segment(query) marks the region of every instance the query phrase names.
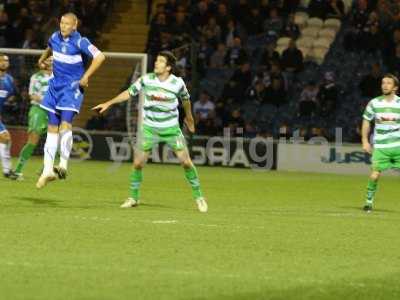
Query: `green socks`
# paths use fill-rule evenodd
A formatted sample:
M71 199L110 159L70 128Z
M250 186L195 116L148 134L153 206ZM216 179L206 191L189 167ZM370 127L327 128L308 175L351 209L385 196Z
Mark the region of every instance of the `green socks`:
M367 205L372 206L373 204L374 198L377 188L377 186L378 182L373 180L369 179L367 187L367 191L366 200Z
M192 194L194 199L198 199L198 198L202 197L202 192L201 192L199 180L196 168L194 166L188 169L184 169L186 178L190 184L192 188ZM130 177L130 193L131 197L135 200L139 200L140 196L140 186L143 179L142 172L142 170L140 170L134 169L131 174Z
M186 169L187 168L184 169L186 178L190 184L192 188L192 194L194 199L196 199L202 197L202 193L200 188L200 184L197 171L195 167L193 165L193 167Z
M22 173L22 170L26 163L32 155L36 147L36 145L28 143L23 147L19 155L19 159L15 170L16 173Z
M140 192L140 186L143 178L142 175L142 170L140 170L134 169L131 174L130 176L130 180L131 184L130 187L130 191L131 197L135 200L139 200Z

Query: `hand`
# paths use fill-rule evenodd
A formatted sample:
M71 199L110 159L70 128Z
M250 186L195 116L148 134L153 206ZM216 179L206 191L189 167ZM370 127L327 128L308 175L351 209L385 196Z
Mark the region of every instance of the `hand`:
M363 150L368 153L371 154L372 154L372 147L369 142L364 142L363 145Z
M194 133L195 132L195 128L194 121L193 117L185 117L184 122L188 129L190 133Z
M83 87L88 87L88 83L89 79L85 76L83 76L79 82L80 86Z
M92 108L91 110L99 110L97 111L101 114L105 112L110 106L110 103L109 105L106 101L105 103L102 103Z

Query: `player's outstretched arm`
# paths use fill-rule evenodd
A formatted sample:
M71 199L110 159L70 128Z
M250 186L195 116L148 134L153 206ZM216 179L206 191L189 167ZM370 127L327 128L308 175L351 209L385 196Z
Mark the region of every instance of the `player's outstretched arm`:
M42 54L38 61L38 64L40 69L44 69L46 68L46 64L44 63L46 59L52 55L52 49L49 47L47 47Z
M80 81L80 85L83 87L87 87L88 85L89 79L94 73L101 65L105 60L105 58L104 54L100 52L93 59L89 67L86 71L82 77Z
M364 119L362 125L362 140L363 150L366 152L371 154L372 152L372 148L369 142L369 136L371 128L371 126L370 121Z
M105 112L109 107L115 104L124 102L130 99L130 95L128 90L126 90L124 91L114 98L110 100L100 104L92 108L92 110L98 110L100 114L101 113Z
M192 114L191 103L189 100L183 100L182 103L183 108L185 113L185 117L184 121L188 129L191 133L193 133L195 132L195 128L194 119Z

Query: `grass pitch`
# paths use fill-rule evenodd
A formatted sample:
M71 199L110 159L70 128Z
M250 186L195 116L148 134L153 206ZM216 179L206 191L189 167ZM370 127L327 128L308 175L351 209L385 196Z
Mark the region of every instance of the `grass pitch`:
M41 161L37 159L29 162L25 172L26 181L16 183L0 178L0 299L256 299L400 299L400 215L399 178L384 177L380 182L375 211L368 215L361 210L365 191L367 176L347 176L278 172L263 172L239 169L217 168L199 168L200 179L209 204L209 213L203 215L197 211L180 167L168 165L149 165L145 168L142 195L143 204L137 208L121 210L119 206L127 196L130 165L126 164L114 170L111 163L97 162L71 163L69 179L52 183L38 192L34 186Z

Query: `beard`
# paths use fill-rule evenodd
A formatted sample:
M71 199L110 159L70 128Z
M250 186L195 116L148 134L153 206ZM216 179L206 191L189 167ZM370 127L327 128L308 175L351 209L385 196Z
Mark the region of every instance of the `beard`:
M384 97L385 96L388 96L392 94L392 92L383 92Z

